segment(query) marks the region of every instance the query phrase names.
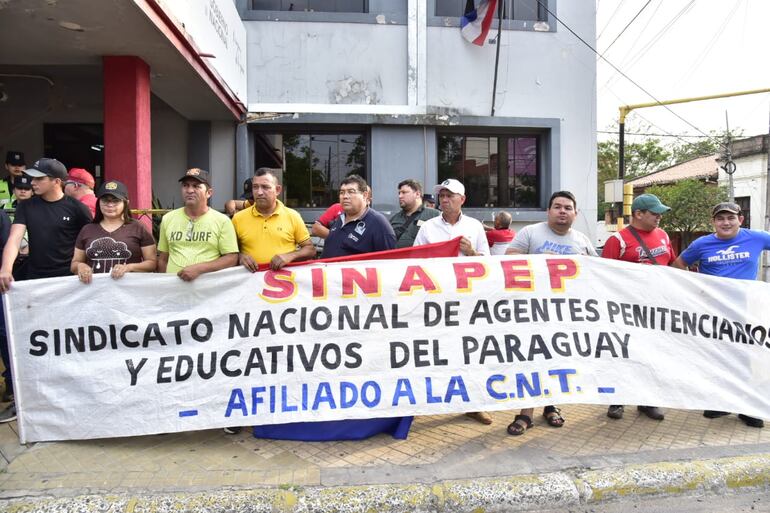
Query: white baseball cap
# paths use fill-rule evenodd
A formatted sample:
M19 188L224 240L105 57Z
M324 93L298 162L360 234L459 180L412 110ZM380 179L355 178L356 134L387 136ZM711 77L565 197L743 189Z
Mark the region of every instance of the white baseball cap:
M465 188L462 183L455 179L447 179L442 182L434 187L434 193L437 197L442 189L446 189L453 193L465 195Z

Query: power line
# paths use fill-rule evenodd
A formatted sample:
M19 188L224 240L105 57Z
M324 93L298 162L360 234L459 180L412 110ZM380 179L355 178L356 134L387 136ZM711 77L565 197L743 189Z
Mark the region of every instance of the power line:
M628 23L608 46L603 52L603 55L606 54L615 43L625 32L638 17L646 8L650 4L652 0L647 0L647 1Z
M603 28L602 28L597 37L597 41L601 37L611 22L612 20L618 12L625 0L621 0L617 5L616 8L610 16L607 22Z
M645 136L656 137L663 137L686 138L698 138L702 139L707 138L713 138L711 136L684 134L657 133L629 132L625 131L625 135ZM597 133L612 134L617 135L618 131L598 130L597 129Z
M538 4L543 7L543 9L582 43L603 60L618 73L651 98L658 104L663 107L675 116L695 130L707 137L712 137L698 127L691 123L675 112L667 105L665 105L651 93L627 75L600 53L580 36L570 27L566 24L544 5L543 0L537 0Z
M622 65L630 68L634 66L663 36L685 13L691 9L696 0L692 0L684 7L655 34L638 52L627 61L623 61ZM610 77L601 88L603 88L608 86L614 77Z

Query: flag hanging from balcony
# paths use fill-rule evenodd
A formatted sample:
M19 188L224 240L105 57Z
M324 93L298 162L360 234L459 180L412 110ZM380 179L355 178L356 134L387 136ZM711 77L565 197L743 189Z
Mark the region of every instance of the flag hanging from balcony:
M468 41L479 46L483 46L486 40L496 9L498 0L481 0L477 8L473 0L467 0L466 5L465 13L461 19L461 32L463 37Z

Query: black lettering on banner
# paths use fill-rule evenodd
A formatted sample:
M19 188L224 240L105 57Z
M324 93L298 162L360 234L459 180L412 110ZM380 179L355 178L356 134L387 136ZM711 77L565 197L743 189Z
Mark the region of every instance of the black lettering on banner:
M354 342L346 346L345 354L350 358L345 362L345 367L351 369L359 368L362 363L362 358L358 350L360 350L362 346L360 343Z
M42 330L36 330L31 333L30 338L30 345L32 346L29 350L30 355L35 356L42 356L46 354L48 350L48 347L45 341L40 339L47 339L49 336L49 332Z
M166 383L171 383L172 380L170 375L173 370L171 364L174 360L174 356L164 356L160 358L157 375L157 384ZM165 374L169 374L167 377Z
M198 342L204 342L209 341L213 333L213 327L212 323L209 319L205 318L199 318L192 322L191 329L191 335L194 340ZM201 331L201 327L203 328Z
M136 386L138 374L147 361L147 358L142 358L136 366L132 359L126 359L125 362L128 370L130 374L131 378L130 386Z
M181 332L180 328L189 324L189 321L185 319L175 320L167 322L167 326L174 329L174 335L175 341L177 345L182 345L182 339Z
M247 338L249 335L249 331L250 313L246 312L243 317L243 323L237 314L229 314L228 340L235 338L235 333L237 330L237 336L241 338Z
M175 368L175 372L174 381L179 382L187 380L192 374L194 369L194 365L192 357L188 355L183 354L178 356Z
M229 369L227 365L228 361L231 357L240 357L241 352L237 350L230 350L225 352L221 359L220 366L222 372L225 376L232 377L237 377L241 375L243 371L241 369L237 369L233 370Z

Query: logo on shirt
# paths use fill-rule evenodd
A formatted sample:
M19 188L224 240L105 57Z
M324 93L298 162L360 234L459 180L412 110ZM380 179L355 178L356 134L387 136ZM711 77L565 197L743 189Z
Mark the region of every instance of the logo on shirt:
M750 259L750 252L742 251L736 252L735 249L740 247L737 245L731 245L725 249L716 251L716 255L707 258L707 262L711 263L724 262L728 262L737 260Z
M658 247L652 248L650 249L650 253L652 257L656 259L659 256L667 254L669 251L665 239L661 241L663 245ZM641 262L648 260L647 256L647 252L641 247L637 247L636 251L638 255L638 261Z
M64 221L70 221L71 219L71 217L67 216L63 216L62 219Z
M573 246L569 245L560 244L550 241L545 241L540 247L535 250L535 253L540 254L552 254L559 255L578 254L577 250Z
M366 225L364 221L359 221L356 225L354 229L354 231L360 235L363 235L366 229Z

